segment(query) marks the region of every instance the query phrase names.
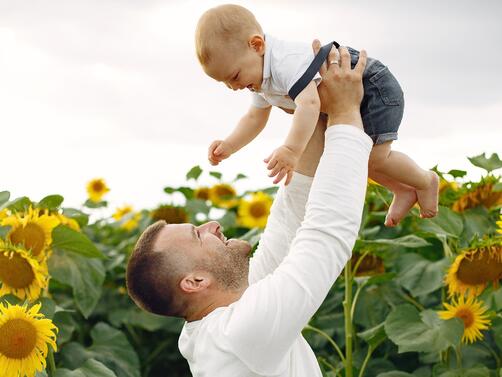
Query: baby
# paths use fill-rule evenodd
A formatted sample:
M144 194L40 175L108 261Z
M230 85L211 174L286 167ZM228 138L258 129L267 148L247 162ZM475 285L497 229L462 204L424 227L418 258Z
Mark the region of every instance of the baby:
M227 4L210 9L201 16L197 26L195 40L197 57L206 74L234 90L249 89L252 93L252 103L248 111L241 119L232 133L223 140L216 140L209 146L208 157L211 164L216 165L252 141L263 129L267 123L272 105L294 111L293 122L284 144L273 151L265 161L271 177L275 177L274 184L286 178L285 184L289 183L293 172L314 130L320 115L320 100L317 89L320 79L318 72L299 93L292 94L292 90L298 88L297 81L302 77L315 57L309 44L279 40L263 32L261 27L252 13L242 6ZM422 169L405 154L391 150L392 141L397 139L397 132L403 115L404 99L400 85L386 66L376 59L368 58L363 77L364 95L361 105L361 114L365 131L372 139L374 143L369 162L369 177L393 192L394 196L385 221L385 226L396 226L418 200L420 217L429 218L437 215L439 178L436 173ZM352 65L357 63L359 52L348 47Z

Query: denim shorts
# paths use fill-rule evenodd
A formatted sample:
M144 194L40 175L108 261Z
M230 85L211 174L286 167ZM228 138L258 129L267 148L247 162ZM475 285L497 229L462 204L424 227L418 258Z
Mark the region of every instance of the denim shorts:
M360 109L365 132L370 136L374 144L380 144L397 139L397 133L403 116L404 106L404 96L400 84L394 76L385 65L378 60L368 57L366 66L363 76L363 80L364 94ZM356 64L359 56L359 51L347 47L351 56L351 64L353 68Z

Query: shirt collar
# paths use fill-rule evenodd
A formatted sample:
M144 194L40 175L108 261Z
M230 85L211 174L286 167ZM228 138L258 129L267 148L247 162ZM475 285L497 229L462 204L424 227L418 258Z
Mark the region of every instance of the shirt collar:
M263 73L263 80L269 79L271 75L271 49L275 39L271 36L266 34L264 37L265 37L265 52L264 56Z

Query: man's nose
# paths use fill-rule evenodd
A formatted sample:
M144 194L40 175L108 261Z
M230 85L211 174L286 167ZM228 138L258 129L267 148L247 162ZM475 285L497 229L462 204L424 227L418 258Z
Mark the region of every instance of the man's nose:
M208 231L212 233L217 233L221 228L220 224L216 221L210 221L204 224L199 227L200 228L203 230Z

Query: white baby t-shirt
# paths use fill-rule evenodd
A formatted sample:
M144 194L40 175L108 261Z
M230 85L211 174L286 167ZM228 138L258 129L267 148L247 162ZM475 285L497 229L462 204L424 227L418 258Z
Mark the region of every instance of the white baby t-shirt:
M311 45L307 43L286 41L279 40L267 34L265 37L265 48L263 74L263 79L260 91L252 93L252 105L256 107L263 108L269 107L270 105L294 110L296 106L294 102L287 94L291 88L305 72L314 58L314 54ZM318 85L321 79L318 72L314 78Z

